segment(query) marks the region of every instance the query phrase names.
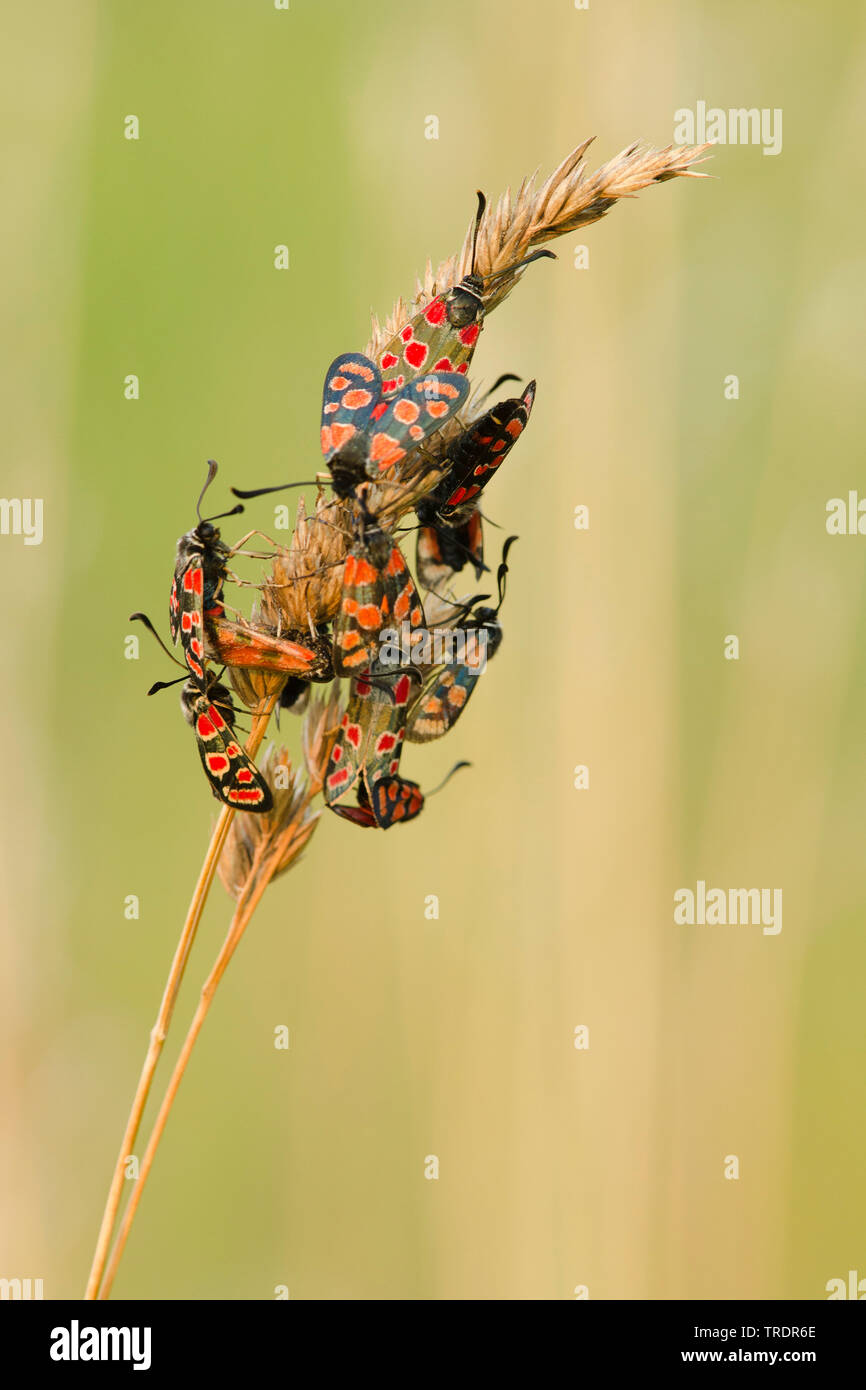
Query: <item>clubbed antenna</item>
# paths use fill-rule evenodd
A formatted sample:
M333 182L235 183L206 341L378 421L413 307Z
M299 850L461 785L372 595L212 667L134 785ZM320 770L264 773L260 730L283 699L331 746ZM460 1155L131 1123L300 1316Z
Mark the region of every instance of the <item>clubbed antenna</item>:
M205 495L212 483L218 470L218 463L212 459L208 461L208 473L196 505L197 516L200 524L204 521L211 522L244 512L244 507L240 504L228 511L208 518L203 518L201 514L201 504Z

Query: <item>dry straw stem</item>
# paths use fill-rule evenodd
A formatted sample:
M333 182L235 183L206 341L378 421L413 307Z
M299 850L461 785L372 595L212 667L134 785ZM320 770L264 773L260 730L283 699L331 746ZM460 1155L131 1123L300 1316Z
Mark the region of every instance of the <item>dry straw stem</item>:
M86 1297L107 1297L179 1083L219 982L268 883L296 862L319 820L310 803L319 792L341 712L335 698L327 702L310 700L302 732L308 775L306 784L291 770L284 753L270 753L263 763L272 786L284 768L285 786L276 785L274 810L266 817L240 816L225 808L217 822L171 968L115 1170L98 1241ZM708 177L694 169L710 146L653 148L633 144L593 174L586 173L583 157L591 141L586 141L570 153L539 189L536 174L524 180L514 198L509 189L485 215L478 236L476 270L484 277L504 269L542 244L600 219L620 199L633 197L643 188L678 177ZM301 502L291 547L280 549L262 595L261 618L275 635L314 633L318 624L332 621L339 603L343 563L352 529L352 506L319 495L310 518ZM237 905L229 932L207 981L144 1156L107 1273L102 1277L123 1188L125 1161L131 1153L206 898L223 850L220 876ZM384 525L393 526L436 481L457 425L443 432L408 461L397 486L371 488L369 504ZM375 358L389 337L438 292L456 283L471 268L471 224L461 251L439 265L434 276L430 262L410 304L399 299L384 326L375 321L367 353ZM246 750L255 758L284 679L281 675L231 670L235 688L248 705L260 702ZM495 281L484 298L488 313L506 297L523 272L515 271ZM477 398L463 415L464 421L478 411Z
M635 142L590 175L583 159L593 136L568 154L539 189L537 172L522 181L515 198L509 187L494 206L488 206L478 232L475 269L484 278L511 267L542 244L596 222L620 200L633 198L642 189L679 177L708 178L692 166L706 158L710 145L655 148ZM478 396L414 455L401 475L402 491L378 485L372 498L374 509L381 508L388 524L404 513L440 479L449 444L480 410ZM374 317L367 354L375 358L394 334L434 296L458 281L471 270L474 218L470 223L460 252L440 263L434 275L431 263L427 263L424 278L417 281L415 297L410 301L398 300L384 326ZM485 315L503 301L525 272L516 270L494 281L484 296Z
M599 220L621 199L634 197L641 189L678 177L709 178L693 168L712 146L673 146L657 149L635 142L592 174L587 174L583 158L594 136L574 149L553 172L540 189L536 187L537 173L523 180L515 198L508 188L495 207L488 207L479 230L475 270L485 278L514 264L540 245ZM410 304L399 299L384 327L373 319L373 335L366 351L374 358L391 336L436 293L460 280L471 268L473 221L469 227L461 252L440 264L434 276L430 262ZM497 281L485 295L485 312L489 312L504 299L524 272L517 271Z
M328 501L319 493L313 515L308 518L304 498L299 499L295 528L289 549L279 549L270 575L262 591L261 615L265 622L279 632L315 633L317 625L332 621L338 610L342 587L342 571L350 535L348 514L344 505L335 500Z
M155 1071L161 1054L198 927L226 840L236 813L227 807L223 807L217 820L168 975L158 1015L151 1031L149 1044L113 1174L85 1294L87 1301L97 1298L124 1186L126 1163L134 1148ZM254 716L251 733L245 749L253 759L263 739L276 696Z
M302 774L294 772L285 750L270 749L261 765L274 791L274 807L263 816L239 815L233 819L220 868L221 880L237 904L230 928L202 990L197 1008L168 1085L139 1167L139 1174L126 1209L98 1297L107 1300L177 1092L219 984L257 906L270 882L296 863L315 828L322 812L312 810L311 802L320 785L327 759L324 732L329 723L328 708L315 704L304 720L312 725L304 740L307 747L315 752L317 779L307 783Z

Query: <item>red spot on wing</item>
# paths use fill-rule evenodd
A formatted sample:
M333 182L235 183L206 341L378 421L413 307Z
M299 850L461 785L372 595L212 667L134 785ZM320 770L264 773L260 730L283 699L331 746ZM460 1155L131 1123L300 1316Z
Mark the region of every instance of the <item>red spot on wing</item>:
M393 410L394 418L403 424L409 425L414 423L418 418L420 414L420 409L417 404L407 399L403 399L396 402Z
M381 366L386 370L388 370L397 365L399 359L396 355L390 352L385 352L380 359ZM385 383L387 386L389 383Z
M424 312L424 318L431 326L439 326L445 321L446 315L446 308L444 297L438 296L431 301Z
M371 563L362 557L355 557L353 573L351 582L353 586L368 585L374 584L378 577L378 571ZM343 582L349 583L348 574Z
M413 587L410 581L398 596L394 603L394 619L401 620L409 614L413 595Z
M429 352L427 345L421 342L412 342L406 348L404 354L404 358L409 365L417 369L423 366Z
M381 627L383 618L382 610L377 604L358 605L356 617L359 626L368 631L376 631ZM395 617L396 615L396 604L395 606Z
M457 387L451 383L444 381L438 377L432 377L423 384L423 389L430 395L435 394L441 397L449 399L453 402L460 399L461 394Z
M341 371L359 376L364 380L371 383L375 380L375 372L365 363L351 359L341 363Z
M335 422L330 428L332 448L338 450L349 440L355 435L356 429L355 425Z
M469 347L473 346L476 342L480 332L480 325L477 323L473 323L458 331L458 336L462 344Z
M226 797L232 804L251 805L255 805L261 803L264 799L264 794L260 787L247 788L232 788L226 792Z
M377 432L370 441L369 454L371 461L378 463L380 469L384 469L404 457L406 452L395 438L383 432Z
M349 410L362 409L369 405L373 399L372 393L368 390L363 388L356 388L351 390L346 391L342 398L341 405Z
M358 667L369 665L370 657L367 651L366 646L363 649L351 655L344 657L342 663L343 667L350 670L354 670Z

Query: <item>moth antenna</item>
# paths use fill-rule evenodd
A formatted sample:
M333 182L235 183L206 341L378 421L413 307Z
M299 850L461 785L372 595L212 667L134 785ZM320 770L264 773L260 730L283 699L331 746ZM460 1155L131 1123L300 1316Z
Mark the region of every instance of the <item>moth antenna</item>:
M370 686L387 689L395 673L386 671L368 670L367 674L353 678L360 683L365 683ZM402 675L407 675L411 681L417 681L419 685L423 684L424 677L416 666L401 666L395 669Z
M184 662L179 661L166 645L159 635L150 619L143 612L135 612L130 615L130 621L140 621L149 631L166 654L172 661L183 669L187 669ZM148 691L149 694L154 692Z
M521 382L521 377L514 373L507 372L500 375L487 391L482 399L487 399L503 385L508 381Z
M196 506L197 515L200 523L202 519L201 514L201 506L204 496L214 479L218 470L218 463L211 458L208 462L208 472L207 477L198 499Z
M473 232L471 264L470 271L471 275L475 273L475 268L477 244L480 227L486 208L486 200L485 196L481 190L477 190L478 204Z
M147 691L147 695L151 696L160 691L173 687L186 679L182 676L170 681L159 681L154 683Z
M508 274L513 273L539 259L544 258L557 259L555 253L546 249L534 251L522 260L484 277L485 286L490 283Z
M263 495L299 487L312 486L320 486L318 480L308 480L300 482L273 486L252 490L241 490L234 487L229 488L232 494L246 500L256 498ZM236 510L243 510L242 507Z
M240 503L228 511L203 519L209 522L219 520L245 512L245 507Z
M197 502L196 507L198 520L200 524L204 521L210 522L234 515L245 510L240 505L227 512L206 518L201 516L201 506L204 496L214 479L218 470L218 463L212 459L208 461L208 475Z
M475 606L492 597L490 594L477 594L466 601L458 601L440 593L436 590L425 586L425 593L431 594L442 602L458 611L462 611L464 617L473 610Z
M507 557L512 544L520 538L514 535L507 538L503 547L502 558L497 573L497 583L499 595L499 600L496 611L498 613L504 601L506 589L506 578L508 571Z
M461 760L454 765L442 781L431 791L425 794L425 801L442 790L454 774L463 768L472 766L471 762L465 760Z

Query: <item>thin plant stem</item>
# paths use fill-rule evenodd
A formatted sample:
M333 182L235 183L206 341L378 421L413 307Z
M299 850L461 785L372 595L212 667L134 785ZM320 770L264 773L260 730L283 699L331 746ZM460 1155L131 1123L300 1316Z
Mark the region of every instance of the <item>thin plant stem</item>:
M106 1300L109 1296L140 1200L181 1081L219 983L270 880L270 875L258 873L262 856L256 855L249 878L254 885L252 891L239 902L223 945L202 988L199 1003L168 1085L149 1140L141 1161L139 1172L122 1220L112 1254L98 1296L99 1300Z
M124 1186L126 1162L133 1151L154 1075L168 1031L185 970L225 841L236 811L224 805L215 826L168 974L158 1015L151 1030L149 1044L130 1111L120 1150L113 1173L85 1294L85 1300L96 1300L103 1275ZM255 757L277 698L276 694L254 718L246 750L250 757Z

